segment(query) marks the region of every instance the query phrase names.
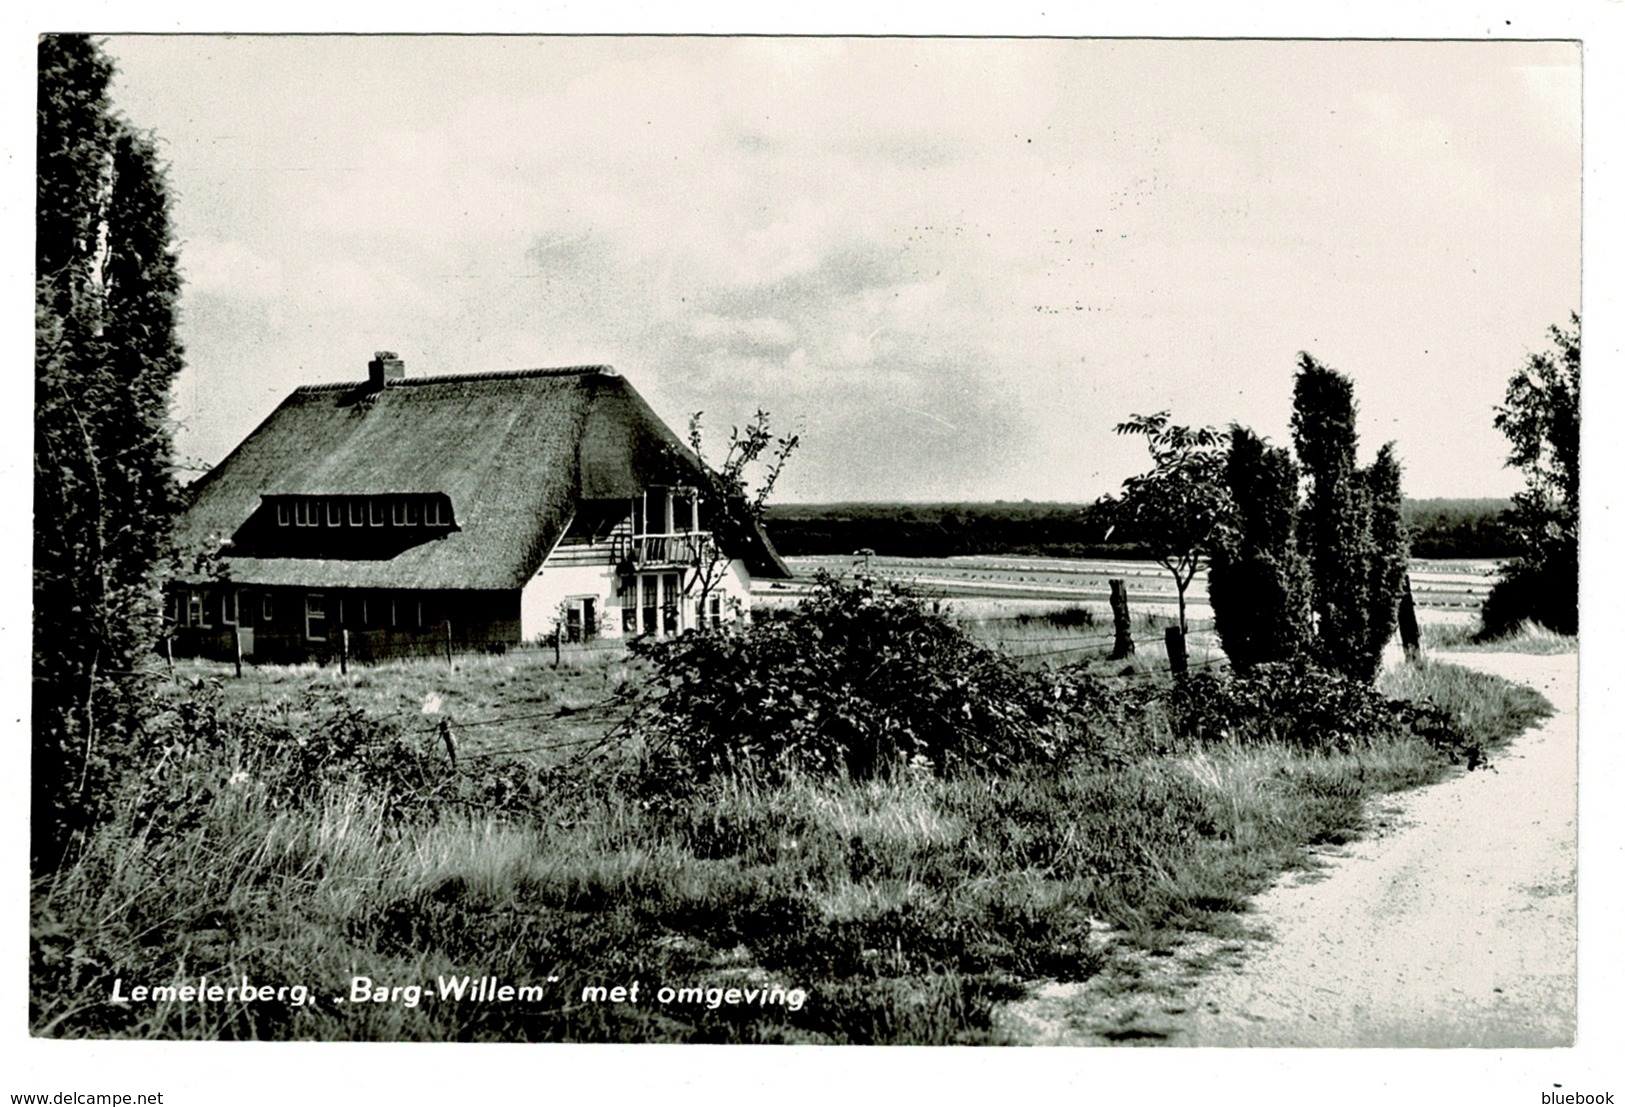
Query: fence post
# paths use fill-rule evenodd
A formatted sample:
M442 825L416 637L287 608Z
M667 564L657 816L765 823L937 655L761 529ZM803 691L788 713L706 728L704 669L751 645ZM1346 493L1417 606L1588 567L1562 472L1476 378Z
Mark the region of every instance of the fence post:
M169 673L172 684L178 684L178 678L176 677L173 656L173 637L171 633L166 632L164 636L164 650Z
M340 663L341 675L347 675L347 666L349 654L350 635L349 628L341 628L340 639Z
M556 669L560 667L561 659L561 642L562 636L560 628L555 627L552 635L555 658L553 667Z
M1130 616L1125 579L1111 579L1110 583L1111 593L1110 602L1113 618L1115 641L1108 660L1122 660L1134 654L1136 649L1130 631Z
M451 622L448 618L444 623L445 629L445 647L448 664L448 669L454 669L452 639L452 631Z
M242 675L242 651L240 631L240 627L234 624L232 629L233 654L236 677L240 679Z
M438 727L448 758L452 772L456 772L456 742L449 718L444 717L438 722Z
M1165 642L1171 670L1176 676L1184 675L1188 669L1188 661L1185 637L1182 628L1173 626L1165 629Z
M1398 627L1405 655L1408 660L1415 661L1420 651L1420 640L1419 629L1409 575L1404 576L1404 584L1398 612Z

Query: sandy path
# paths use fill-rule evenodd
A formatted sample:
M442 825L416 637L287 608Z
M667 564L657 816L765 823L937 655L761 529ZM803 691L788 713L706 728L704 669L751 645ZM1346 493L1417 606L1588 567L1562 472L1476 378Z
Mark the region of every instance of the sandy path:
M1325 866L1316 873L1289 875L1254 901L1255 938L1236 942L1200 938L1164 957L1138 954L1084 985L1052 986L1005 1012L1001 1024L1015 1040L1053 1044L1097 1044L1126 1041L1203 1046L1557 1046L1574 1042L1576 991L1576 824L1577 662L1576 655L1462 654L1443 658L1534 686L1558 708L1557 715L1519 738L1492 761L1492 767L1384 800L1375 810L1374 836L1321 854Z

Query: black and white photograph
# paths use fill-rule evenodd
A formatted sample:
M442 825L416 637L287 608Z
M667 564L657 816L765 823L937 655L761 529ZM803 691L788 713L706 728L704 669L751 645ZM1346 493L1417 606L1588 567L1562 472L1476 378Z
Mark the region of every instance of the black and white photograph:
M1084 27L760 33L696 21L659 33L233 33L31 28L34 172L32 425L18 407L12 493L32 505L28 611L14 604L16 870L28 865L25 1072L0 1089L18 1103L215 1103L230 1078L243 1102L350 1102L369 1070L404 1104L480 1092L488 1058L512 1073L689 1064L767 1088L779 1060L802 1082L905 1063L998 1095L1041 1073L1144 1102L1183 1102L1222 1074L1257 1102L1605 1103L1625 1088L1600 1045L1618 1026L1619 957L1605 912L1618 903L1617 754L1597 702L1600 582L1610 417L1590 390L1618 352L1616 291L1599 279L1593 142L1609 123L1584 28L1485 15L1424 34L1088 33Z

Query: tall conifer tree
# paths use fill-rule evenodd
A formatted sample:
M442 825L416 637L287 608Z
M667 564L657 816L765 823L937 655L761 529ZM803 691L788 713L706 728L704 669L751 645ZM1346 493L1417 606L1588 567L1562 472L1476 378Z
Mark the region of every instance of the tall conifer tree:
M36 314L32 854L36 869L50 867L103 811L122 748L134 738L143 691L142 669L158 632L161 604L157 568L167 551L170 522L177 504L167 407L170 387L183 362L174 330L180 278L170 229L168 188L151 140L118 116L107 94L114 66L95 41L80 35L45 35L38 43L36 241Z

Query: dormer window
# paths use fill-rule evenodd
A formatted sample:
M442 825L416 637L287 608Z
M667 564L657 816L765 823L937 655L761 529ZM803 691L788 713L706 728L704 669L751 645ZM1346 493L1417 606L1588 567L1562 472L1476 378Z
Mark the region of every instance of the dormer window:
M233 537L233 548L241 556L274 557L391 557L408 546L435 539L459 528L451 501L444 493L381 493L373 495L272 495L264 497L258 510Z

